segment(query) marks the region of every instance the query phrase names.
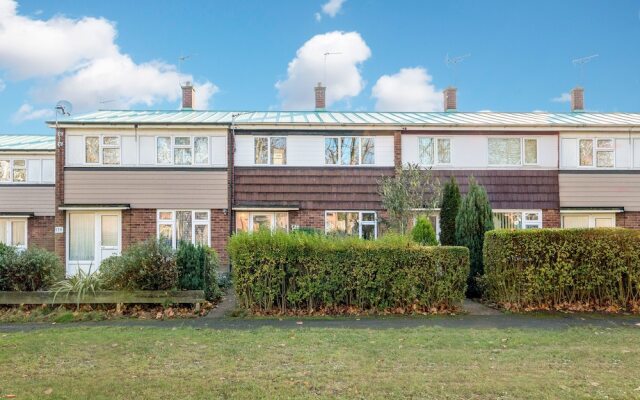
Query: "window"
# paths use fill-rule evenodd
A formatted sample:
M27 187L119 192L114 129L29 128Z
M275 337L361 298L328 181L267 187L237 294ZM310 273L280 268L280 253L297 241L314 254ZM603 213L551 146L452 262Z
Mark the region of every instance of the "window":
M157 212L157 235L160 240L163 240L174 248L182 241L200 245L210 246L210 211L206 210L184 210L168 211L162 210Z
M365 239L375 239L377 236L377 221L376 212L364 211L327 211L325 214L325 232L328 234L346 236L358 236Z
M69 213L69 226L68 230L69 242L69 261L95 261L95 214L91 213Z
M428 219L434 229L436 237L439 241L440 231L440 219L439 210L433 210L425 212L419 212L414 215L413 222L414 227L419 217L424 217Z
M85 139L85 164L93 164L120 165L120 136L87 136Z
M254 137L254 161L256 165L286 165L286 137Z
M538 160L537 151L537 139L505 138L488 138L489 165L504 166L523 165L532 165L537 164ZM524 163L522 155L524 152Z
M8 160L7 159L3 160L0 160L0 183L23 183L27 182L27 161L23 159Z
M329 138L325 138L325 165L346 165L350 166L361 165L371 165L375 164L375 138L369 137L333 137Z
M579 139L579 165L586 167L593 167L595 162L595 167L607 168L611 168L615 166L615 143L613 139Z
M539 210L510 210L508 211L493 211L493 218L495 229L525 229L542 228L542 212Z
M0 218L0 243L7 245L25 249L27 244L27 219L8 219Z
M11 160L0 160L0 182L11 182L12 178L11 177Z
M101 247L118 247L118 237L119 231L118 227L119 219L117 215L101 215Z
M209 164L209 137L174 136L176 137L156 137L156 164L163 165L175 165L180 166L201 165L205 165Z
M420 137L418 140L419 150L419 159L421 165L448 164L451 164L451 140L448 138L442 138Z
M574 214L562 215L562 228L590 228L611 227L615 227L615 221L616 219L615 214L607 213L602 213L598 214Z
M289 222L288 217L288 212L236 212L236 232L255 232L262 229L266 229L272 231L280 230L284 231L288 231Z

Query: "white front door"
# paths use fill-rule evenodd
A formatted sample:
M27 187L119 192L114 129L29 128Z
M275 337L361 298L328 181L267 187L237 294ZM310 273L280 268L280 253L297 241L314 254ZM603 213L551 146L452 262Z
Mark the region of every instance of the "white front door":
M67 223L67 276L74 275L80 269L87 271L94 271L98 269L102 261L112 255L119 254L121 247L121 211L77 212L68 212Z

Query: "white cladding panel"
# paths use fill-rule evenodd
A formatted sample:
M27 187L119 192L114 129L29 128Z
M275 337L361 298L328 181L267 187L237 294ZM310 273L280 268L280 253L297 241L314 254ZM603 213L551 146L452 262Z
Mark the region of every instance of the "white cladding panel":
M622 169L640 168L640 138L636 132L632 134L615 132L601 131L603 132L562 132L560 135L561 149L561 161L560 165L561 169L590 168L588 167L579 167L579 148L578 144L580 139L613 139L615 142L615 169Z
M287 162L286 166L314 166L319 167L326 166L325 161L325 152L324 148L325 136L319 135L287 135L287 152L286 156ZM237 135L236 142L235 165L239 166L254 166L254 140L255 136L249 135ZM394 166L393 153L393 136L372 136L375 140L375 166Z
M631 168L632 164L632 151L631 140L627 139L616 139L615 144L615 164L616 168Z
M27 161L27 183L37 183L41 182L42 172L42 164L41 160L37 159L31 159Z
M569 138L562 138L561 141L561 167L569 168L578 167L578 154L577 139Z
M122 136L121 139L121 161L122 165L137 165L138 162L137 157L137 148L136 137L132 136Z
M68 165L79 165L83 164L84 160L84 140L83 136L75 135L66 135L67 146L65 151L67 160L66 163Z
M55 160L51 159L45 159L47 160L42 160L42 182L45 183L54 183L55 181Z
M156 161L155 152L155 137L149 136L140 136L139 139L139 163L142 165L154 165Z
M406 134L401 137L402 143L402 160L403 164L411 163L414 164L420 164L419 152L419 137L446 138L451 139L451 164L441 165L435 165L434 168L449 169L483 169L490 168L488 164L488 137L504 137L495 135L457 135L453 136L439 135L424 135ZM557 140L556 136L548 135L543 136L527 135L523 135L522 138L534 138L538 140L538 165L516 166L511 168L557 168Z
M210 137L211 155L211 164L215 166L227 166L227 137L223 136Z
M636 168L640 168L640 139L634 139L633 142L633 155L634 153L633 162L633 167Z

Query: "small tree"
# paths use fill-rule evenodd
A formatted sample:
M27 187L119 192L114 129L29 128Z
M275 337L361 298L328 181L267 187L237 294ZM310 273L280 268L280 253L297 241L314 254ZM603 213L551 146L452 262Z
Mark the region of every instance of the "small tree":
M468 283L468 295L475 297L481 294L477 282L477 278L483 274L483 250L484 236L485 232L494 229L492 211L486 191L482 186L476 183L475 179L472 176L469 183L469 189L467 194L463 199L456 220L456 244L469 248L471 268Z
M452 176L450 180L444 185L441 203L440 218L440 243L443 245L456 245L456 218L460 207L461 199L460 191L456 179Z
M435 231L429 220L425 216L420 216L417 221L411 232L412 239L417 243L424 245L430 246L434 246L438 245Z
M382 177L379 181L379 193L382 198L383 207L388 211L388 223L391 229L401 234L406 234L410 221L418 209L430 209L435 207L439 198L439 181L433 177L431 170L423 170L418 165L412 164L407 164L404 168L400 167L396 168L394 176Z

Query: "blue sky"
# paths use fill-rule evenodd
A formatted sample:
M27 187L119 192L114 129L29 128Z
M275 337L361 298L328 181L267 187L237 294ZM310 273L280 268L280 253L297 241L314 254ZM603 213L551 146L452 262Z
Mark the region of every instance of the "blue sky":
M390 110L429 111L441 108L440 90L454 83L459 89L458 106L461 111L569 111L569 105L561 96L579 83L585 87L586 108L595 111L640 111L640 1L430 1L334 0L322 11L328 0L228 1L20 1L0 0L0 105L0 133L51 133L42 121L49 119L56 99L70 99L79 113L99 108L170 109L178 108L179 81L194 80L199 94L198 105L221 110L269 110L310 108L313 84L325 76L322 52L335 50L343 54L328 56L326 72L330 110ZM455 74L445 63L446 55L454 56L472 54L455 68ZM594 54L600 54L581 71L570 60ZM192 55L178 67L180 55Z

